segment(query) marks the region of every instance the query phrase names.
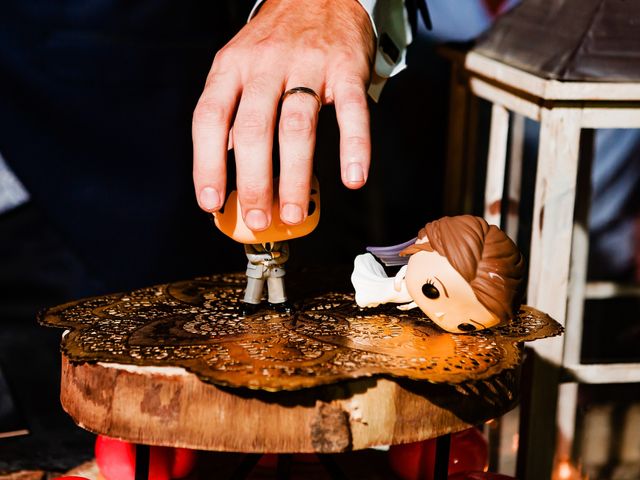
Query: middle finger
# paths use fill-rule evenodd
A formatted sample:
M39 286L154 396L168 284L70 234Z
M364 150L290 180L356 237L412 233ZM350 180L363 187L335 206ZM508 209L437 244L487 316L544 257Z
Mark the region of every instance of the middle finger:
M243 91L233 127L233 138L236 162L238 195L244 221L251 230L258 231L264 230L271 224L272 188L272 154L274 130L279 99L282 90L283 80L276 77L265 75L257 75L247 83Z

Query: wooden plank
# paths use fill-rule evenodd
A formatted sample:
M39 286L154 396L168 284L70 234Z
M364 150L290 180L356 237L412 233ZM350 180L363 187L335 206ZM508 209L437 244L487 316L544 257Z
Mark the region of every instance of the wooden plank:
M640 102L638 102L636 107L622 106L616 108L614 104L607 103L606 106L585 106L583 109L582 122L583 128L590 128L594 129L601 128L640 128Z
M525 118L522 114L513 113L511 123L511 142L509 156L509 179L507 183L507 199L508 203L507 210L507 215L505 231L510 238L517 243L519 224L519 212L521 197L522 175L522 167L524 150L525 132Z
M531 245L529 280L527 295L529 304L546 312L562 324L565 325L573 222L580 139L580 110L568 108L542 109L542 116L534 201L533 223ZM558 337L556 341L549 339L536 343L536 350L551 361L560 364L562 357L561 350L562 338Z
M561 108L547 109L541 110L541 123L534 203L528 291L528 303L548 313L564 325L566 320L568 286L579 149L581 109ZM558 433L563 436L563 431L558 431L558 426L565 427L557 419L557 400L563 352L563 338L542 340L533 346L536 353L531 375L532 381L532 395L526 415L524 444L529 446L520 458L522 465L518 466L519 475L526 479L550 478Z
M476 192L479 187L477 181L476 174L478 167L478 161L477 157L478 143L477 137L478 133L479 113L479 100L477 96L473 95L469 95L468 100L466 126L466 139L464 165L464 184L461 209L460 213L466 213L473 214L476 201Z
M468 105L470 92L463 78L463 74L459 64L453 63L451 69L449 115L447 149L447 159L445 167L444 209L446 215L456 215L462 213L462 205L465 194L465 156L467 140L467 126Z
M516 68L490 58L472 51L466 56L465 67L470 71L501 83L515 87L523 91L544 99L545 80L541 78Z
M585 292L587 276L589 249L589 216L591 197L591 171L594 146L594 130L582 130L580 141L580 148L575 207L573 226L569 280L566 327L565 333L563 363L580 363L583 329Z
M487 57L476 52L471 51L466 57L465 66L470 71L535 96L549 100L626 100L637 101L640 97L640 83L592 82L565 82L554 80L548 80Z
M565 368L565 381L589 384L605 384L628 383L640 383L640 363L617 363L613 364L579 364L567 365Z
M589 282L586 284L585 297L588 299L604 299L616 297L640 297L640 285L636 284L625 284L621 283L600 281L601 282Z
M578 383L564 383L559 386L557 405L558 411L556 416L558 431L562 433L557 436L557 442L555 454L555 459L569 459L571 457L575 436L577 409L578 393Z
M508 141L509 123L509 112L501 104L493 103L492 110L487 166L487 172L485 188L484 207L484 218L490 224L501 226L501 212L504 193L504 187Z
M503 89L480 78L472 76L469 81L469 85L474 94L493 103L498 103L505 106L509 110L518 113L534 120L539 121L540 113L540 108L538 104L525 97L517 95L516 93Z
M521 406L521 417L517 464L515 477L524 480L551 479L556 443L556 415L561 369L543 358L533 350L529 354L523 373L523 388Z

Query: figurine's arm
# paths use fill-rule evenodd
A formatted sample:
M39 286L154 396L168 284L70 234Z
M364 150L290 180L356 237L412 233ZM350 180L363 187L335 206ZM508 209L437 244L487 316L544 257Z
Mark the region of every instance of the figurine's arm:
M272 255L268 252L258 252L254 245L246 244L245 247L245 252L249 262L253 264L257 264L272 260Z
M281 265L288 260L289 260L289 242L282 242L279 249L277 250L280 252L280 256L278 258L278 264Z
M406 288L406 284L404 280L408 266L409 265L403 265L397 273L394 278L394 289L399 292L402 290L403 286Z
M352 282L356 291L355 298L357 304L361 307L374 307L383 303L404 303L413 301L406 288L406 284L402 278L398 281L399 288L397 288L396 282L396 278L391 278L387 276L383 268L375 259L372 254L364 254L356 257L354 264L354 270L351 277ZM405 277L403 273L399 272L398 277Z
M288 242L280 242L274 246L277 248L272 252L273 256L272 259L272 263L276 265L281 265L287 262L289 255L289 249Z
M405 303L407 304L398 305L396 308L403 311L407 311L418 307L418 306L415 302Z

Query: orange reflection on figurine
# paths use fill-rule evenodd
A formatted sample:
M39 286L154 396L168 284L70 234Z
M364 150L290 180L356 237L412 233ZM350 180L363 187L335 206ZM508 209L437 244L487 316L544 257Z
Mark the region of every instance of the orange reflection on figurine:
M280 242L305 236L312 232L318 226L320 215L320 204L319 183L313 176L307 217L300 225L286 225L280 218L278 193L274 192L272 208L272 223L266 230L257 232L250 230L243 221L237 191L231 191L222 209L213 214L215 223L220 231L237 242L245 244L261 244L271 242ZM278 180L274 178L274 186L278 184Z
M356 301L360 307L369 307L388 302L400 303L409 302L397 308L406 309L418 307L437 325L449 332L462 333L489 328L514 318L522 298L520 286L524 275L524 260L517 247L502 230L478 217L466 215L454 217L446 217L427 224L419 233L416 239L401 245L402 249L393 247L368 249L388 263L398 265L398 256L408 257L408 261L394 278L387 277L382 268L371 264L376 261L369 253L356 258L352 281L356 289Z

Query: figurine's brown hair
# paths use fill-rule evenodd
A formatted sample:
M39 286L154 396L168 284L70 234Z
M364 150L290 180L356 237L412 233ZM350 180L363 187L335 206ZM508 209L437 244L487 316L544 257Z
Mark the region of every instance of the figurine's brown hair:
M446 217L426 224L418 234L419 241L427 237L423 243L416 243L402 251L401 255L413 254L421 250L434 251L446 258L452 266L470 285L481 304L503 321L513 318L520 306L522 298L521 285L524 274L524 260L518 248L504 232L494 225L489 225L484 219L469 215Z

